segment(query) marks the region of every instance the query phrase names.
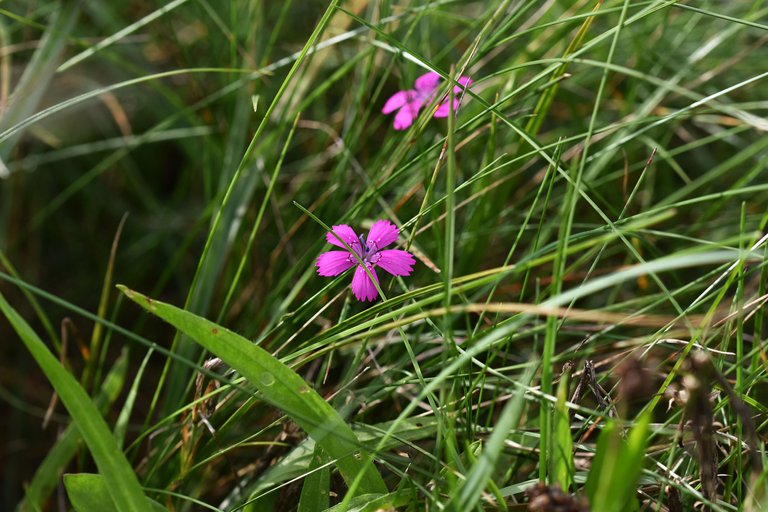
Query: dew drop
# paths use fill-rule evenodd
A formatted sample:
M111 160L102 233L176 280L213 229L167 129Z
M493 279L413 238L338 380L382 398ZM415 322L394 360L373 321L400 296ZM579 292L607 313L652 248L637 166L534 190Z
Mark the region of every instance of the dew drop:
M269 373L263 373L259 378L259 379L264 386L271 386L275 384L275 379L273 375Z

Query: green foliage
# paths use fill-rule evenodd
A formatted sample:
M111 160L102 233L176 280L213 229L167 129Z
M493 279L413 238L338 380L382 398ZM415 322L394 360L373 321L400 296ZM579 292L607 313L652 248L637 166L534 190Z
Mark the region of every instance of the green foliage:
M68 495L73 507L76 512L91 512L97 510L105 512L111 512L119 510L114 504L107 484L101 475L93 474L64 474L63 481ZM147 498L144 510L149 510L157 512L161 512L167 509L160 504Z
M41 509L74 456L81 440L80 432L75 424L70 424L59 437L56 443L48 452L45 458L40 464L26 490L24 499L19 503L18 510L21 511ZM122 388L127 370L127 352L123 351L121 355L105 378L102 388L94 401L102 413L106 407L114 403Z
M649 426L650 414L643 413L624 439L622 428L616 421L609 421L600 433L593 461L586 484L585 491L593 509L608 512L616 512L639 509L636 498L638 481L643 465L645 450L649 436Z
M309 469L310 473L305 477L297 510L300 512L318 512L326 510L329 506L330 472L329 467L323 463L323 457L319 447L316 446Z
M385 492L386 488L373 465L368 452L337 412L298 375L257 345L221 326L173 306L157 301L119 285L125 295L150 312L161 318L214 354L245 377L247 381L258 389L260 398L272 404L285 413L311 436L323 451L334 458L341 474L350 485L359 478L360 493Z
M473 510L524 507L528 499L589 501L593 510L693 509L698 502L717 512L766 508L766 468L761 442L768 434L765 303L768 295L765 65L768 4L761 2L587 0L287 1L212 2L208 0L102 2L5 0L0 7L0 286L2 294L0 380L2 510L46 510L63 481L71 508L88 508L87 500L146 510L146 496L173 510ZM410 250L418 260L411 276L378 275L382 299L363 305L349 293L349 276L319 278L315 265L328 227L346 223L362 234L378 218L401 228L397 248ZM429 69L443 77L435 95L407 130L397 131L382 105ZM431 116L443 96L463 96L460 109L445 120ZM474 80L466 93L448 83L461 75ZM117 281L143 309L137 308L112 286ZM697 375L689 365L699 360L707 375Z
M146 499L135 473L119 448L97 407L74 378L53 356L29 325L6 300L0 293L0 309L11 324L26 347L43 371L70 414L103 477L116 510L123 512L143 510Z
M570 426L569 410L566 403L569 386L569 375L563 374L557 388L556 401L553 414L553 428L552 426L549 460L551 464L550 480L559 485L561 489L567 490L571 488L575 471L573 456L573 444Z

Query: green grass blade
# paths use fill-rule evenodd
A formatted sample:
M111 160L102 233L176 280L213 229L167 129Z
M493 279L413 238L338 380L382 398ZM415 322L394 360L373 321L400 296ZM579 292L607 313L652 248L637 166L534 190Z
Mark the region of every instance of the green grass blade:
M465 481L457 492L455 502L456 510L471 510L475 507L483 491L486 487L495 469L507 438L511 430L515 428L521 418L525 403L525 393L523 389L517 388L513 399L506 404L480 457L470 470ZM531 363L522 378L521 383L524 387L530 386L537 366Z
M601 6L601 2L597 2L590 15L585 18L582 24L564 52L562 57L564 62L553 71L550 81L552 85L546 88L539 98L531 116L525 127L525 131L532 136L536 136L549 110L559 88L560 82L567 71L569 66L568 58L580 47L589 28L594 20L598 10Z
M184 3L189 0L175 0L164 5L160 8L145 16L114 34L101 40L96 44L88 46L85 50L70 58L59 67L59 71L64 71L90 57L101 50L122 40L131 34ZM79 2L65 2L68 3L76 4Z
M146 498L136 475L119 447L104 419L93 402L76 380L55 358L25 320L12 308L0 293L0 308L41 368L61 399L81 433L101 474L104 478L115 506L122 512L145 510Z
M546 328L542 353L541 390L543 394L540 412L540 428L539 477L541 481L547 481L547 472L553 463L548 458L552 453L549 443L553 436L552 429L552 419L553 413L549 402L543 399L544 396L551 396L553 388L553 361L556 351L556 343L561 325L561 321L552 315L546 318ZM552 283L550 287L551 296L555 297L561 293L564 280L570 235L572 230L575 207L577 202L579 186L575 184L567 189L561 212L563 221L560 225L558 232L557 247L552 267Z
M323 452L316 447L310 467L310 473L305 477L298 507L298 512L319 512L329 508L330 476L329 466L324 463Z
M242 156L240 161L225 188L220 205L213 219L209 233L202 251L187 299L187 308L202 315L208 310L225 259L232 241L233 223L236 222L237 231L240 226L239 207L247 204L255 186L256 173L243 176L256 150L270 140L271 135L264 133L274 111L289 85L320 36L324 31L337 9L340 0L332 0L290 69L267 109ZM169 387L166 403L166 414L180 400L187 383L188 369L172 364L168 377ZM181 338L174 350L184 357L194 358L194 347Z
M389 510L393 510L397 507L404 507L413 503L413 497L406 493L400 493L396 492L380 496L376 495L363 495L352 499L348 507L343 504L338 504L325 510L327 512L376 512Z
M550 474L551 482L559 484L562 489L566 491L570 488L575 470L573 456L573 442L570 427L569 411L566 405L569 379L567 374L563 373L557 389L557 400L555 404L553 416L553 426L551 432L550 452L549 457L552 467Z
M133 378L134 379L129 389L121 410L116 421L114 431L114 435L119 444L123 447L125 440L125 436L131 414L137 399L139 387L142 381L149 360L154 351L153 349L149 349L141 363Z
M614 421L609 422L600 434L594 459L586 484L586 493L593 510L608 512L622 512L636 508L635 497L649 433L650 413L645 412L638 419L625 441L622 437L619 425Z
M361 494L386 492L386 486L351 429L334 409L297 374L270 354L250 341L216 324L184 310L146 297L123 286L118 286L125 295L148 311L158 316L234 368L260 391L263 398L289 416L316 441L328 455L336 459L336 464L346 482L350 484L362 473L358 489Z
M299 478L307 473L315 448L315 441L311 438L307 438L284 457L269 468L263 474L246 493L249 497L249 501L256 500L268 494L270 490L290 480ZM400 447L404 443L415 443L420 440L435 438L437 426L436 419L420 418L400 422L393 436L389 437L383 449L388 450ZM358 438L364 443L376 441L390 425L389 423L374 425L360 425L364 429L356 431Z
M102 288L97 309L97 315L102 318L106 318L114 270L114 263L120 236L127 218L127 214L124 214L118 227L112 245ZM90 342L89 358L87 359L81 382L86 389L91 389L91 378L99 373L96 368L102 355L101 351L103 324L96 322L93 329Z
M59 437L55 445L51 448L43 461L38 467L26 490L25 497L16 508L19 512L41 509L58 482L63 472L74 456L81 439L80 432L74 424L70 424ZM114 402L122 389L127 369L127 354L125 350L115 363L113 367L106 377L95 400L97 407L103 410L106 406Z
M69 498L76 512L91 512L95 511L106 512L110 512L118 510L114 505L105 478L97 474L79 473L81 474L70 474L64 475L64 484ZM148 512L161 512L167 510L162 505L146 497L146 505L144 510Z
M0 120L0 133L5 131L33 114L47 88L55 75L59 60L65 48L68 36L75 24L80 8L80 3L73 1L59 2L59 8L54 9L49 27L42 38L33 57L29 63L15 88L8 105ZM10 156L17 140L22 134L18 130L13 136L0 145L0 159L4 160ZM8 171L4 167L0 167L0 177L4 177L3 170Z

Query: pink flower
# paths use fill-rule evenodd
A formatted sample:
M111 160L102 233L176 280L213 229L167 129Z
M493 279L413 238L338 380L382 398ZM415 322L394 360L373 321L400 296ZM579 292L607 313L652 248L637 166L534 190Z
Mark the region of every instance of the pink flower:
M418 115L419 111L433 100L437 88L441 80L441 76L434 72L429 72L418 77L414 82L415 89L399 91L389 98L382 109L382 114L389 114L397 110L394 120L394 129L403 130L410 126ZM449 113L449 99L447 96L435 111L434 117L439 118L447 117ZM459 104L458 96L462 93L463 87L454 86L454 97L453 106L454 110L458 108ZM456 81L463 86L469 86L473 81L468 77L462 76Z
M351 287L356 298L361 301L372 301L379 295L376 287L366 271L365 266L378 283L375 267L379 267L392 275L409 276L416 261L408 251L395 249L381 250L397 240L399 229L388 220L378 220L372 226L365 240L362 235L358 236L349 225L332 226L333 233L326 233L326 239L329 243L346 250L325 252L318 257L316 264L318 274L322 276L336 276L351 268L356 266ZM348 250L339 240L343 240L354 252ZM359 263L357 257L364 263L365 267Z

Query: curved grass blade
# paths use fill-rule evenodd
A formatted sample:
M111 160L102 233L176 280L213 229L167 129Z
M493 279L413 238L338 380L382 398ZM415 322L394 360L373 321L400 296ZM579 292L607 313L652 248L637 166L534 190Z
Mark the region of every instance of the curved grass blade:
M26 489L24 499L17 505L17 511L22 512L41 509L55 487L61 475L74 456L81 440L81 435L75 424L70 424L59 438L56 443L48 452L44 460L38 467L29 485ZM117 399L123 387L127 368L127 350L124 350L105 379L95 400L97 407L104 410Z
M360 474L364 475L358 485L358 493L363 494L387 492L387 488L355 434L334 409L297 374L270 354L250 341L210 321L171 305L156 301L123 286L117 286L127 297L168 323L234 368L260 391L262 398L285 413L313 438L316 442L330 457L334 458L342 476L349 486Z
M134 511L139 512L146 510L146 497L135 473L120 449L107 424L94 403L77 381L59 362L23 318L11 306L0 293L0 308L43 371L68 411L86 443L100 473L104 478L113 502L118 510L122 512Z
M80 2L60 2L52 12L50 23L35 52L14 90L7 108L0 118L0 131L4 131L21 122L33 114L46 90L53 80L60 58L64 51L67 44L67 38L75 25L80 8ZM0 146L0 160L4 160L10 156L15 145L22 133L18 131ZM4 173L10 173L0 161L0 177L6 177Z

